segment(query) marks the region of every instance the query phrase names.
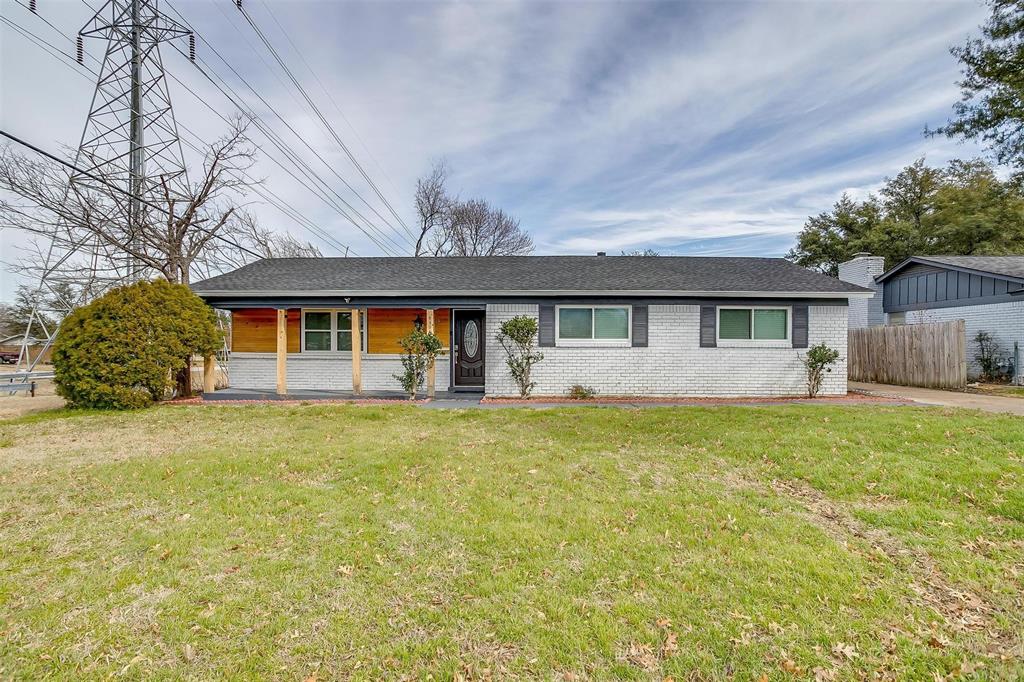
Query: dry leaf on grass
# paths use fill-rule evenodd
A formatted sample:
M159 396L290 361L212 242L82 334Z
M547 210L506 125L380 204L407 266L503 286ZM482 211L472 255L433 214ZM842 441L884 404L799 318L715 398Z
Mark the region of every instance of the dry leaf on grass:
M784 671L793 675L800 675L803 673L803 669L799 666L791 659L786 659L780 662L780 666Z
M650 645L635 642L631 642L628 646L625 653L625 659L631 664L649 670L657 668L658 662Z
M661 655L664 660L674 655L678 650L677 635L672 632L668 632L662 645L661 650Z
M858 656L854 646L843 642L837 642L832 649L832 653L835 657L848 660L852 660Z

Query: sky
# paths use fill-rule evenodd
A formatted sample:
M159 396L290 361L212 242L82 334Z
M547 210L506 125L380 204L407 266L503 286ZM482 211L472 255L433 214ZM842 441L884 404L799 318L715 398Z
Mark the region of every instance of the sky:
M414 226L414 183L440 158L450 167L449 189L463 198L484 198L515 216L533 237L537 254L583 254L649 248L668 254L781 256L790 249L807 217L828 209L844 191L861 198L920 156L934 164L981 154L976 146L923 135L924 128L944 123L958 95L959 66L948 50L976 33L987 12L978 2L672 2L330 2L243 0L243 6L405 224ZM304 101L231 0L162 0L162 8L183 15L199 35L197 51L205 69L226 80L324 179L402 247L408 249L408 236ZM0 127L51 151L74 152L82 130L94 84L0 21ZM311 241L327 255L341 255L340 243L359 256L383 253L363 232L274 163L282 155L256 132L252 135L263 156L251 172L332 238L326 241L255 196L246 199L263 226ZM222 135L235 108L196 68L169 46L162 47L166 68L195 92L169 82L178 122L205 141ZM0 0L1 16L71 53L75 34L92 14L80 0L37 0L38 17L18 0ZM14 260L26 236L0 228L0 261ZM0 300L9 299L20 279L0 270ZM88 41L89 55L102 58L102 43ZM298 137L325 159L323 166Z

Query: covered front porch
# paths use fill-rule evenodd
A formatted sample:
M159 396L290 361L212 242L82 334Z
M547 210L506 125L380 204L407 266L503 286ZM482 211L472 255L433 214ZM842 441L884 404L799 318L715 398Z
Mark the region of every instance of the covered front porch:
M400 338L417 328L435 334L441 341L444 351L429 368L422 392L428 398L447 391L482 391L484 374L484 311L479 308L460 308L425 306L351 306L339 307L318 303L310 306L251 307L231 309L230 357L228 363L231 390L253 391L270 399L301 399L308 394L377 398L404 397L397 375L402 372ZM224 390L211 394L210 399L219 399Z

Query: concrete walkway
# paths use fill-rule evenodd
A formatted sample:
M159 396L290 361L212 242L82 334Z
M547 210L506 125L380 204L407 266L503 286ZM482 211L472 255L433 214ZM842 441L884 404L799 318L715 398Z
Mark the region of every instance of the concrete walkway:
M1005 413L1024 416L1024 398L985 395L973 393L891 385L856 382L850 381L849 390L879 396L901 398L921 404L964 408L996 413Z

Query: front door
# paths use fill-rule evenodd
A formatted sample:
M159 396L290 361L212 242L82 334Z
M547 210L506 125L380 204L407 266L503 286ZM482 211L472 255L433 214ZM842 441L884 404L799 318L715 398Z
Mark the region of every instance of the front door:
M484 311L478 310L453 311L454 339L453 355L454 359L453 386L458 387L483 387L485 374Z

